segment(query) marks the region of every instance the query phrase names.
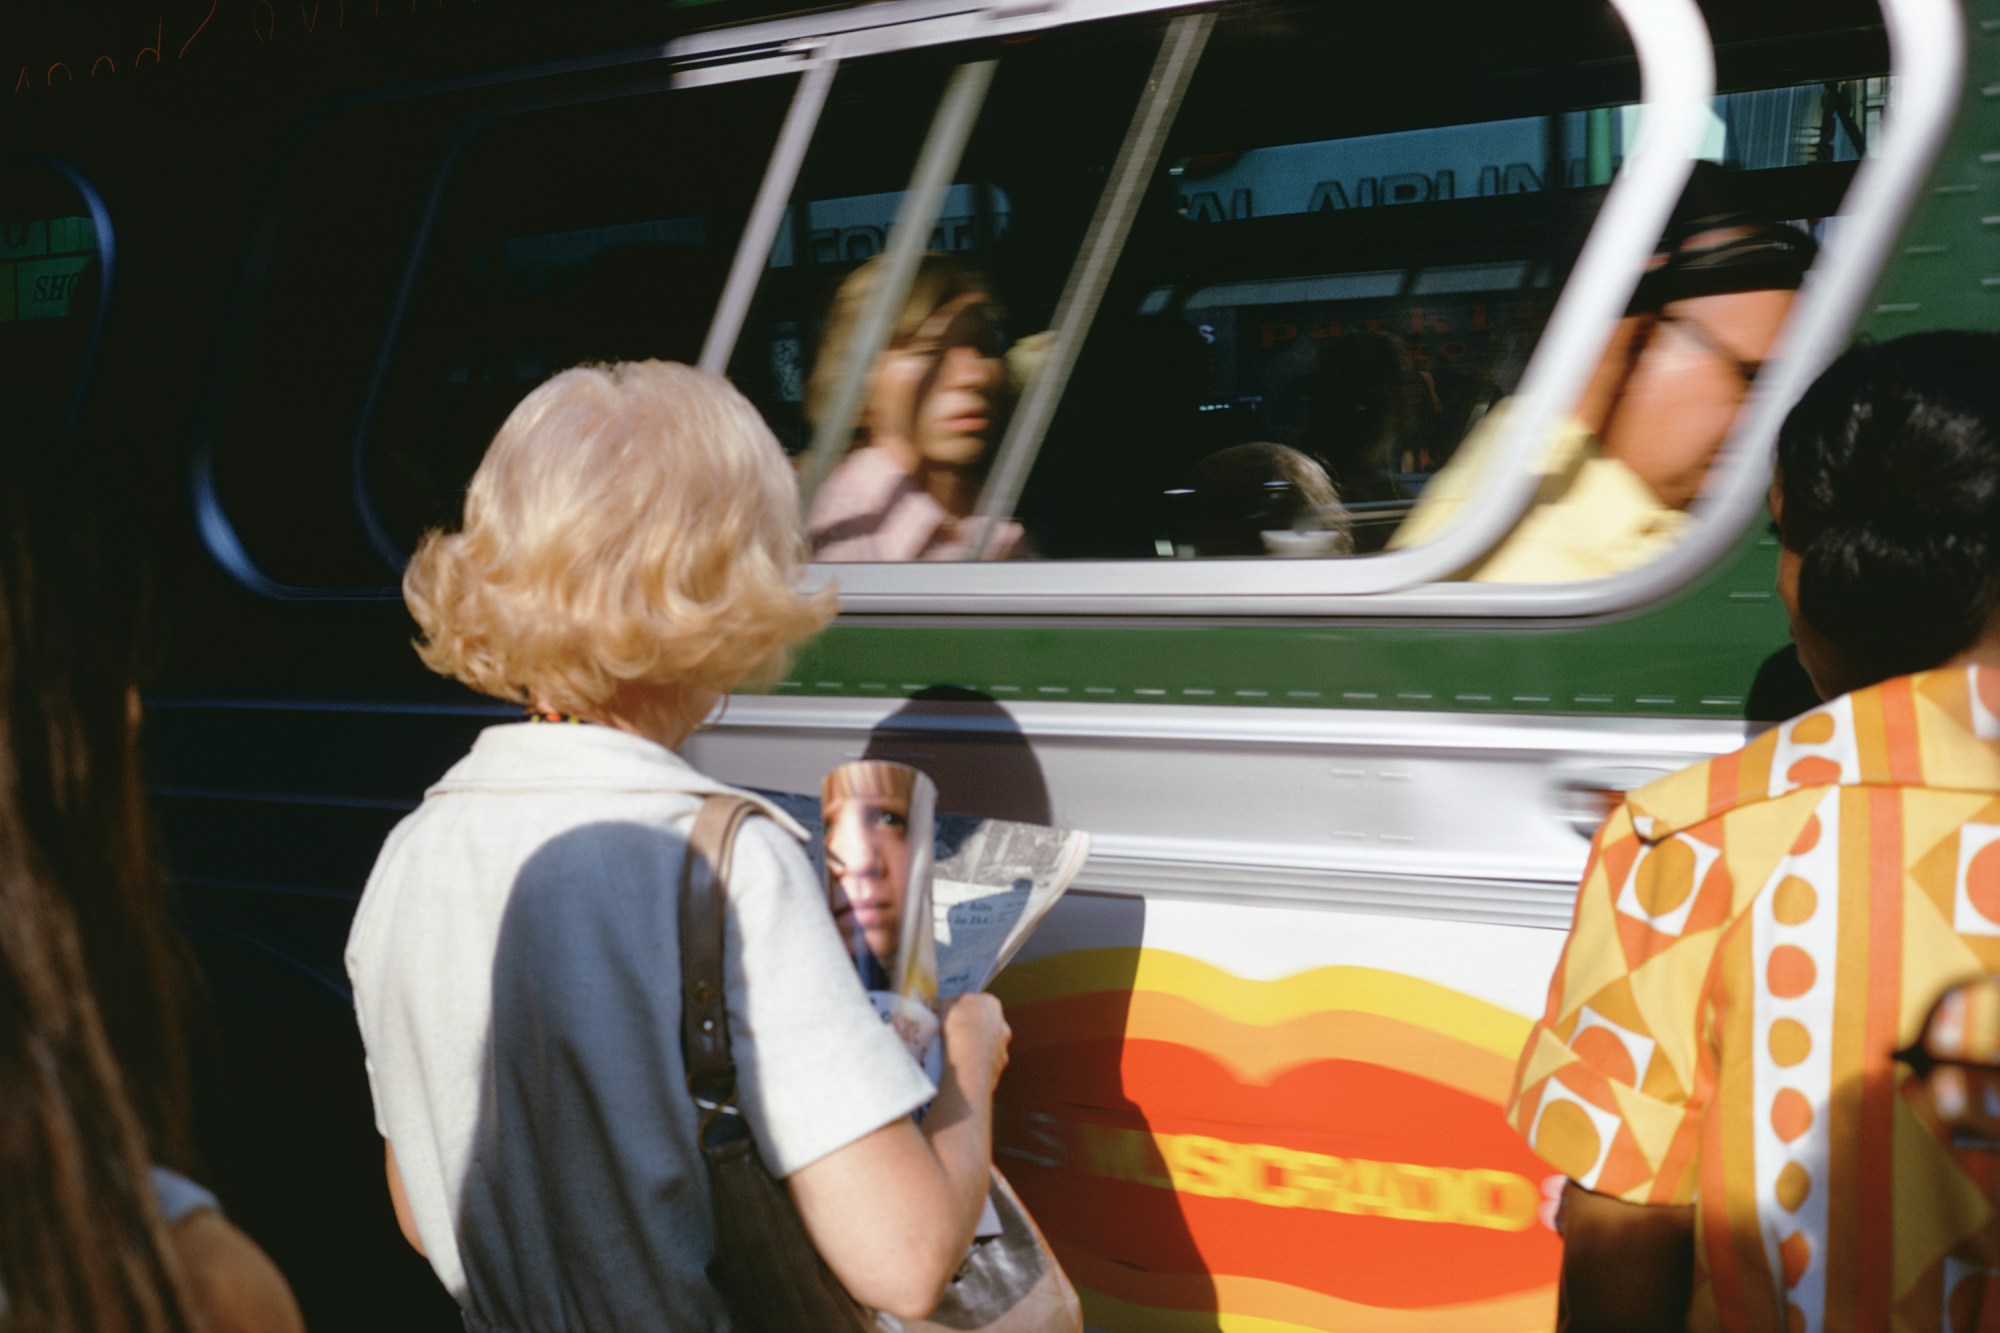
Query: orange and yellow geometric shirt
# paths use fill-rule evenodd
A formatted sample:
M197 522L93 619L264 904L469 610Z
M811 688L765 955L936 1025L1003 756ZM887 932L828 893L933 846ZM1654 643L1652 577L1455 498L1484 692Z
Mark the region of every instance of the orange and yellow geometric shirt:
M1574 926L1518 1068L1508 1114L1541 1157L1586 1188L1635 1203L1697 1205L1697 1279L1691 1329L1919 1330L2000 1328L2000 1236L1992 1155L1955 1148L1903 1086L1910 1072L1891 1055L1915 1039L1933 1002L1948 985L2000 969L2000 672L1950 666L1847 695L1770 731L1740 751L1680 772L1631 795L1599 832L1580 888Z

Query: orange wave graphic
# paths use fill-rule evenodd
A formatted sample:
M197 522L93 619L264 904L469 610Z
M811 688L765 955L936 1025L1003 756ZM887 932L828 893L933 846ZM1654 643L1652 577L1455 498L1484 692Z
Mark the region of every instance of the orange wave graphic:
M1263 1084L1299 1064L1343 1058L1398 1069L1492 1102L1503 1100L1530 1023L1527 1017L1427 980L1373 968L1342 966L1322 968L1267 981L1242 978L1195 958L1159 950L1108 949L1058 955L1008 969L993 987L1015 1016L1017 1053L1088 1040L1151 1040L1197 1049L1229 1068L1239 1081ZM1037 1020L1044 1005L1052 1021Z
M1355 1011L1325 1011L1270 1025L1240 1024L1184 997L1142 991L1127 997L1080 997L1021 1007L1013 1016L1015 1055L1092 1040L1156 1041L1195 1049L1219 1062L1241 1083L1268 1084L1290 1069L1322 1060L1351 1060L1398 1069L1487 1101L1500 1102L1509 1088L1514 1062L1415 1022ZM1050 1021L1041 1021L1036 1012L1045 1007Z
M1381 1308L1266 1279L1229 1275L1143 1273L1074 1252L1063 1255L1064 1268L1090 1308L1091 1323L1110 1329L1167 1333L1185 1320L1190 1329L1240 1326L1332 1330L1348 1333L1428 1333L1440 1329L1475 1329L1490 1333L1527 1333L1553 1326L1556 1290L1553 1284L1495 1298L1451 1305L1406 1309ZM1114 1311L1141 1316L1143 1323L1117 1318Z

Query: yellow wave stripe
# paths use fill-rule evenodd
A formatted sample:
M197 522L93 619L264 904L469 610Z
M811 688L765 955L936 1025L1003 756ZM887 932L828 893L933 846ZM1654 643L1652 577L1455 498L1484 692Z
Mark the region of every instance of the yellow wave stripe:
M1324 1333L1434 1333L1438 1330L1465 1330L1477 1333L1544 1333L1554 1326L1556 1291L1554 1284L1494 1299L1415 1309L1373 1307L1261 1279L1225 1276L1199 1279L1201 1290L1193 1305L1167 1309L1111 1295L1082 1283L1072 1272L1089 1326L1111 1333Z
M1066 1015L1061 1023L1035 1024L1018 1014L1011 1049L1018 1056L1034 1050L1092 1040L1151 1040L1196 1050L1225 1067L1239 1084L1267 1085L1292 1068L1325 1060L1349 1060L1400 1070L1496 1104L1505 1098L1511 1083L1515 1060L1470 1045L1422 1023L1351 1010L1313 1012L1273 1025L1249 1025L1230 1020L1187 998L1162 992L1144 991L1133 994L1127 1007L1084 1010Z
M1328 966L1268 981L1242 978L1196 958L1164 950L1117 948L1059 954L1010 967L995 982L993 989L1010 1008L1087 994L1109 992L1157 993L1178 996L1230 1022L1250 1026L1273 1026L1317 1014L1347 1011L1400 1020L1451 1036L1512 1063L1532 1026L1528 1017L1430 981L1380 969L1356 966Z

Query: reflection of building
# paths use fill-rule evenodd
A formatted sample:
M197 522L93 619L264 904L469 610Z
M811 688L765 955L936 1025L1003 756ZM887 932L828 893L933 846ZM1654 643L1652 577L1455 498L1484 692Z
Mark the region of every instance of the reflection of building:
M1224 165L1205 171L1198 159L1177 168L1181 216L1197 222L1228 222L1251 218L1543 192L1549 188L1549 121L1538 116L1251 149L1229 157ZM1856 160L1865 155L1888 95L1888 79L1875 78L1719 95L1701 156L1734 168L1750 170ZM1641 117L1636 106L1565 112L1560 120L1563 186L1605 185L1637 136Z
M807 237L805 262L812 264L856 264L881 252L903 198L902 190L806 202L802 207ZM949 188L925 250L946 252L973 252L984 248L1005 233L1011 216L1011 203L1005 191L994 185L955 184ZM769 262L772 268L790 267L799 262L793 215L788 215L781 225Z

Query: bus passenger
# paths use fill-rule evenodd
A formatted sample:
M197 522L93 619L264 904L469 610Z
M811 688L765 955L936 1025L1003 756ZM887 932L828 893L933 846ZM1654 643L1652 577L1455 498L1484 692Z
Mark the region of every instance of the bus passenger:
M1405 448L1414 437L1419 417L1418 402L1429 390L1416 371L1407 347L1397 336L1368 329L1328 339L1318 344L1312 372L1298 385L1300 423L1291 443L1323 464L1343 500L1352 504L1386 504L1408 499L1391 472L1392 453Z
M732 686L776 675L790 650L833 614L831 593L801 594L796 485L781 449L753 407L722 379L681 365L647 362L569 369L532 391L503 424L469 485L461 531L428 535L404 578L428 666L558 723L491 726L389 837L356 913L347 956L398 1222L479 1331L716 1329L730 1317L705 1272L717 1244L681 1049L677 889L692 821L705 796L731 790L687 765L674 751ZM936 1091L875 1012L827 920L826 897L785 814L764 803L738 836L727 888L726 1003L743 1113L765 1165L785 1180L813 1244L857 1301L907 1318L927 1314L965 1257L988 1188L992 1089L1006 1058L1007 1028L991 996L969 996L943 1014L943 1075ZM933 1109L920 1129L909 1116L926 1101Z
M1189 478L1188 544L1197 557L1259 556L1338 556L1354 552L1347 512L1325 468L1318 461L1289 446L1257 441L1220 450L1197 463Z
M952 256L934 253L923 256L885 348L871 370L853 448L825 479L812 500L807 519L813 559L820 561L953 561L973 558L982 525L973 516L1009 395L994 303L984 280ZM806 393L808 418L817 422L835 391L859 320L884 269L879 256L860 266L842 282L834 297ZM1027 554L1022 525L1005 519L995 524L982 559L1007 559Z
M127 564L103 549L94 513L66 488L42 495L32 455L0 494L0 803L0 1239L0 1327L25 1333L290 1333L303 1327L290 1288L263 1252L220 1214L213 1195L160 1163L183 1167L191 1151L180 973L183 967L149 849L138 756L138 612Z
M1574 411L1533 466L1540 482L1530 508L1510 535L1458 577L1482 582L1565 582L1603 578L1649 563L1681 540L1691 522L1688 511L1774 341L1815 251L1810 237L1787 225L1752 221L1740 215L1714 215L1695 221L1641 283L1627 315L1619 322ZM1435 537L1454 521L1463 503L1492 483L1486 469L1509 414L1504 404L1491 411L1419 496L1416 508L1390 540L1391 549L1412 546Z
M1803 660L1826 704L1725 755L1632 793L1598 834L1547 1008L1519 1062L1509 1115L1539 1154L1564 1173L1562 1298L1569 1329L1968 1329L1993 1327L1996 1199L1992 1163L1960 1150L1901 1085L1912 1076L1893 1056L1916 1038L1933 998L1952 983L2000 969L2000 337L1939 331L1848 351L1810 388L1782 426L1770 506L1781 542L1777 582Z

